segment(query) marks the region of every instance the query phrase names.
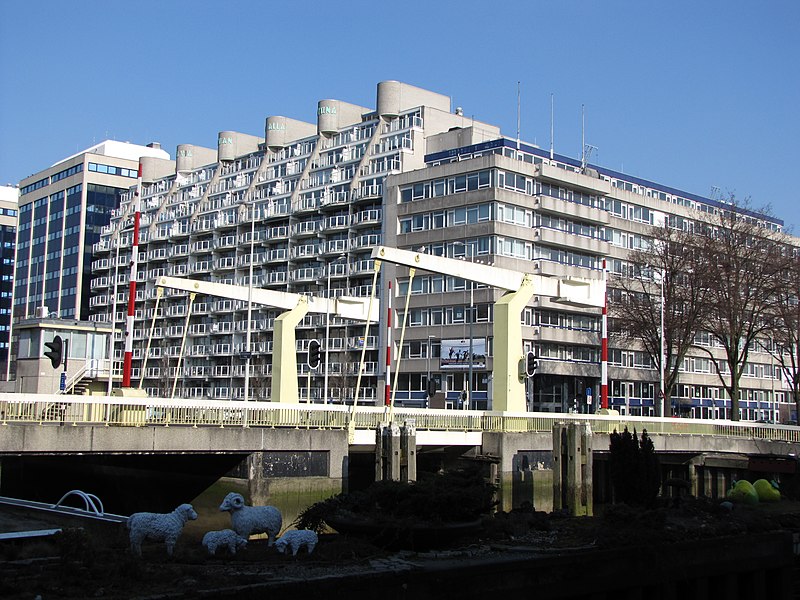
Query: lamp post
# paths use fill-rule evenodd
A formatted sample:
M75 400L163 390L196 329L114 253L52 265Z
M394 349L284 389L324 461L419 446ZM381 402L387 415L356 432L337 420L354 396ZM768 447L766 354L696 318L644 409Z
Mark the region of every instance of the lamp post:
M252 212L251 217L250 248L248 286L247 321L245 351L244 397L244 401L248 401L249 397L249 388L251 353L250 349L251 343L251 333L252 325L251 321L252 309L253 275L254 249L255 221L256 208L255 203L251 203L251 208Z
M435 337L434 335L428 334L427 357L427 374L425 390L425 405L426 409L429 405L431 396L430 394L431 388L431 363L432 345L432 341Z
M665 296L664 292L665 268L659 268L645 263L645 269L650 269L653 276L658 272L660 280L660 292L659 319L660 323L659 334L659 382L658 403L654 405L658 416L664 417L665 403L665 369L666 355L665 332Z
M474 282L470 280L470 298L469 321L469 353L468 376L467 395L466 404L467 408L473 408L472 403L473 371L473 333L474 311ZM453 244L462 245L469 254L470 262L474 262L474 246L462 241L454 241Z
M326 312L325 339L324 351L325 351L323 402L325 404L329 403L328 394L329 355L330 311L331 281L331 270L334 264L339 260L347 256L343 252L327 264Z
M665 402L665 362L666 358L665 335L665 307L664 284L664 269L661 270L660 293L660 366L659 372L660 382L659 405L660 416L664 418Z

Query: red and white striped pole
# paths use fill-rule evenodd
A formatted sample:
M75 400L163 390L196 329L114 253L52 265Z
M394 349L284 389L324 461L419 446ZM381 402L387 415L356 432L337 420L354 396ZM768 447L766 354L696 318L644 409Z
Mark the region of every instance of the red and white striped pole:
M392 334L392 284L390 279L388 286L387 317L387 340L386 355L385 384L385 406L390 406L391 404L390 366L391 362Z
M134 222L133 237L130 263L130 274L129 281L130 285L125 336L125 350L124 357L122 387L130 388L132 365L136 287L138 255L142 177L142 166L140 161L138 171L137 185L133 200L134 214Z
M601 408L608 409L608 340L607 317L607 277L606 260L603 258L604 303L602 309L601 338Z

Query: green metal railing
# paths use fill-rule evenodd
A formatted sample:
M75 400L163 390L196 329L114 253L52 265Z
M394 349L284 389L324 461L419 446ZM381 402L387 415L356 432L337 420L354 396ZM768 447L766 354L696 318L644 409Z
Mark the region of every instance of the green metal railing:
M384 407L328 405L314 404L281 404L266 402L144 399L119 397L22 394L0 394L0 426L18 423L47 425L137 427L189 426L194 427L244 427L330 429L348 429L352 418L354 428L363 430L374 429L389 420L390 414ZM791 442L800 442L800 427L756 423L687 419L553 413L504 413L500 412L395 408L391 413L391 420L400 423L413 420L418 431L431 431L547 433L558 422L588 422L595 433L610 433L615 430L646 430L652 435L681 435L733 437Z

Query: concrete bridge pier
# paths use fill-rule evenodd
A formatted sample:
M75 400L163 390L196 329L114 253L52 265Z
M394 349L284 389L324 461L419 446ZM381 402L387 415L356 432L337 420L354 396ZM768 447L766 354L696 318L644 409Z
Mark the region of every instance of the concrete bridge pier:
M567 509L572 516L593 516L593 492L592 485L593 471L592 432L588 423L559 423L553 426L553 511Z
M482 453L498 458L499 509L507 512L513 509L529 506L538 511L549 512L566 508L574 515L593 515L593 488L594 466L591 428L586 424L580 423L568 424L560 423L555 425L551 433L484 433Z
M376 430L375 455L375 481L389 480L393 481L412 482L417 480L416 449L416 430L414 420L404 422L402 427L394 423L380 425Z
M552 511L553 451L541 449L550 447L551 433L487 433L483 435L481 453L485 456L497 459L498 509L507 512L515 508L530 506L536 510L548 512Z
M739 455L730 455L726 456L715 454L708 454L704 453L694 457L689 462L689 479L691 494L696 497L717 498L724 498L735 480L747 477L749 469L749 460L747 456Z
M251 452L246 457L247 490L253 505L276 505L300 510L316 502L346 491L349 472L349 446L346 431L330 430L331 431L298 432L294 435L274 435L267 449Z

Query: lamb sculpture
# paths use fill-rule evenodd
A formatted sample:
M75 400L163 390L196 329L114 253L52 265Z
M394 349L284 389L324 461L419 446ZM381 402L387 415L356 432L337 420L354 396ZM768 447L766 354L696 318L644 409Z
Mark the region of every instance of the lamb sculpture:
M318 536L313 530L291 530L284 533L275 543L275 547L280 553L285 554L287 546L291 550L292 556L296 556L299 550L303 547L307 548L308 554L312 553L318 541Z
M272 506L246 506L242 494L231 492L224 499L220 507L220 511L230 511L232 528L235 532L246 539L253 534L264 533L268 534L268 546L272 546L282 526L282 517L280 511Z
M202 544L206 549L210 555L215 555L217 548L226 547L231 554L236 554L236 549L246 547L248 540L240 536L234 531L230 529L225 529L218 531L210 531L205 534L202 540Z
M132 551L136 556L141 556L141 544L146 539L165 542L168 556L172 556L174 547L187 521L197 519L197 514L191 504L182 504L170 513L160 513L140 512L132 514L128 519L127 524Z

